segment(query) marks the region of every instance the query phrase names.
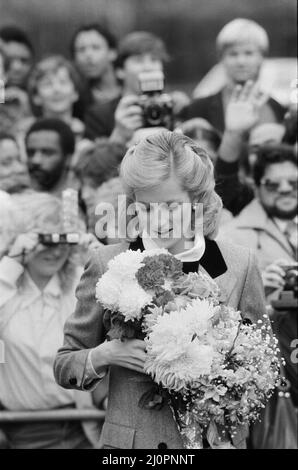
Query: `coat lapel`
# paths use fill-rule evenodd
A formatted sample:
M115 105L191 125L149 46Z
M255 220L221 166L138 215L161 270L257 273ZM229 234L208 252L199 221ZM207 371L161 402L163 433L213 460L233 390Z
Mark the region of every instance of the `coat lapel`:
M274 239L287 251L290 256L292 256L292 249L286 237L279 229L275 223L269 218L258 200L254 199L242 212L240 216L238 216L237 227L240 228L246 228L258 231L267 233L269 237Z

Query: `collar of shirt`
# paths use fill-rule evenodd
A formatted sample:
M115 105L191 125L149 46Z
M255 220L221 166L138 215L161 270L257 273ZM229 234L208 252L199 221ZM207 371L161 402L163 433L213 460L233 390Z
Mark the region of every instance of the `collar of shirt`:
M28 307L33 303L39 298L43 298L44 301L50 303L54 301L55 302L61 298L62 292L59 278L57 274L52 277L42 292L34 282L27 271L25 269L24 275L20 289L20 293L24 293L25 297L22 302L22 307Z
M298 228L298 216L295 216L295 217L292 221L288 220L281 219L277 218L273 218L274 221L277 226L282 233L285 233L287 229L289 222L294 222L297 226Z
M175 255L176 258L183 262L190 262L199 261L203 255L205 251L205 239L203 235L199 233L196 233L194 242L190 242L190 248L182 252ZM142 235L143 245L146 250L158 249L159 248L156 242L144 231Z

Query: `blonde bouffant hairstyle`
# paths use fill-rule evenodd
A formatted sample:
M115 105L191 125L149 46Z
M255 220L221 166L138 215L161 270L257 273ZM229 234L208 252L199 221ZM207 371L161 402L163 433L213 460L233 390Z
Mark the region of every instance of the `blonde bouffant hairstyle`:
M222 201L215 191L214 169L210 158L204 149L194 143L191 139L180 133L162 130L145 138L128 150L121 163L120 174L129 204L135 202L135 190L154 188L170 177L173 172L180 182L182 189L188 192L191 202L203 204L203 232L205 237L214 238L217 233L219 216L222 208Z

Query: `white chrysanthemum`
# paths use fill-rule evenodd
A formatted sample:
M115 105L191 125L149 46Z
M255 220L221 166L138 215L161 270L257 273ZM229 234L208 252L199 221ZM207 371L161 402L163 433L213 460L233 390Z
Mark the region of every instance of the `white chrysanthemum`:
M218 310L218 307L213 306L208 300L204 299L195 299L185 307L185 308L181 310L180 314L187 319L188 328L192 331L192 333L198 336L203 336L207 331L210 326L210 320Z
M101 277L97 283L96 288L96 298L103 306L103 307L113 311L117 310L119 302L119 293L121 289L121 284L119 280L113 276L113 274L108 271Z
M186 352L186 348L191 341L193 334L186 323L182 321L182 317L180 312L174 311L157 317L156 324L151 327L151 333L149 337L148 348L150 352L158 361L163 362L175 361Z
M191 386L199 380L201 376L210 374L213 360L213 348L210 346L200 344L197 338L195 340L184 345L184 353L179 356L178 358L171 361L161 360L151 355L151 351L148 353L145 365L145 371L153 376L155 381L162 384L167 389L178 391Z
M207 302L198 300L194 302L189 306L179 312L173 311L162 316L157 316L155 325L151 326L151 332L146 340L148 353L145 368L146 372L152 375L156 382L162 383L166 388L174 390L180 390L188 386L198 380L201 375L210 375L214 352L212 345L203 344L200 338L208 329L208 321L212 316L214 308Z
M122 282L128 280L133 280L138 269L142 266L142 262L144 258L144 254L139 250L135 251L131 250L124 251L126 252L121 253L111 260L109 261L108 266L108 270L114 277L119 279Z
M152 300L152 296L140 287L137 282L132 281L130 282L126 282L119 292L118 309L125 317L125 321L137 319L141 319L142 310L146 305L150 304Z

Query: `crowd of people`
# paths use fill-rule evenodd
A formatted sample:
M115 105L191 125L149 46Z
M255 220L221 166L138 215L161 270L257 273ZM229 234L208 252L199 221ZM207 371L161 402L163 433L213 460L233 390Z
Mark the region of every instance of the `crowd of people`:
M53 367L57 350L62 346L64 323L71 315L83 288L79 281L87 261L102 246L120 242L120 233L98 233L96 226L100 216L96 209L99 203L110 203L117 209L118 196L125 193L123 157L139 142L163 130L164 122L148 126L141 99L141 76L164 76L169 55L164 41L149 31L134 31L117 41L111 32L99 24L81 26L74 34L69 47L70 60L53 52L37 61L33 44L27 34L16 24L0 28L0 78L4 84L4 103L0 103L0 340L4 344L5 358L0 365L0 419L2 411L31 411L75 408L106 409L109 386L109 375L95 372L90 354L82 365L85 384L91 376L100 382L95 389L86 386L84 391L63 388L54 380ZM168 130L187 136L208 154L215 181L215 189L223 204L217 225L210 238L224 240L253 249L258 261L266 304L286 362L286 375L290 388L290 398L297 415L298 397L297 364L291 358L293 340L297 339L297 307L275 309L274 304L288 287L287 274L290 269L297 275L298 231L297 202L297 103L289 101L287 108L271 97L258 83L261 68L269 49L269 38L263 27L251 20L238 18L226 24L218 34L214 46L226 75L226 86L216 94L194 99L181 90L168 92L171 118ZM0 448L100 448L102 423L78 421L11 423L0 424ZM67 209L71 213L78 237L76 243L47 243L44 236L64 233ZM66 207L68 189L77 195L77 213ZM247 445L258 449L257 440L248 438ZM291 286L293 299L297 301L297 290Z

